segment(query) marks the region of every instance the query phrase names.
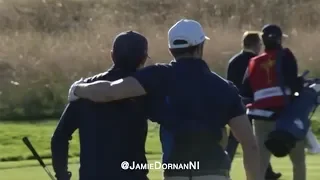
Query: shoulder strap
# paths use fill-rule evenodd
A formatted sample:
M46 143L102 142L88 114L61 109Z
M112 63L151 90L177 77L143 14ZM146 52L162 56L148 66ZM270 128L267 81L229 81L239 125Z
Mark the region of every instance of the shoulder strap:
M278 84L280 87L284 95L285 101L285 105L286 107L289 103L289 97L286 95L285 90L285 85L283 75L282 73L283 69L282 67L283 61L284 52L282 48L281 49L277 51L276 56L276 75L278 83Z

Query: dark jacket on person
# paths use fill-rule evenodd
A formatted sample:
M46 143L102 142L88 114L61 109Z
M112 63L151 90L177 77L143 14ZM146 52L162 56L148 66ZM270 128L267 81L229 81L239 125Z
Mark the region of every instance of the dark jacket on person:
M187 163L191 161L199 161L199 170L165 169L164 176L198 176L211 174L216 175L227 176L230 164L228 156L220 145L222 137L222 130L229 121L234 117L245 114L245 110L237 90L233 84L225 80L216 74L211 72L207 64L204 60L190 57L175 60L168 64L160 64L150 66L138 71L132 76L137 79L144 88L148 94L154 94L160 97L165 97L164 109L157 122L161 125L160 136L164 153L163 162L168 163Z
M247 50L245 49L240 52L232 57L229 61L227 71L227 80L228 80L234 83L235 86L239 89L242 87L243 81L244 76L247 68L249 64L250 59L256 56L257 54L250 50Z
M133 180L143 180L147 179L148 170L122 170L121 165L122 161L141 163L146 163L145 148L145 144L147 132L147 114L144 108L146 101L144 97L138 97L107 103L97 103L83 99L79 99L68 104L65 109L61 117L58 125L51 139L52 163L58 180L64 180L69 179L67 166L68 162L68 148L69 142L74 131L78 128L80 139L80 165L79 176L80 180L110 179ZM118 34L113 43L113 56L114 66L107 71L84 80L88 83L101 80L113 81L127 77L134 73L147 57L148 42L144 36L136 32L129 31Z
M143 109L144 101L142 98L136 98L116 102L99 104L86 100L80 99L74 102L69 103L65 109L61 117L58 125L52 137L51 145L53 166L57 176L63 176L67 172L68 143L74 131L79 128L80 144L80 179L83 180L99 178L125 179L146 179L147 170L133 171L126 171L122 170L120 165L122 161L146 163L145 150L145 145L147 130L147 116ZM100 74L86 80L86 82L93 82L99 80L106 80L113 81L127 76L128 74L119 69L113 68L107 72Z

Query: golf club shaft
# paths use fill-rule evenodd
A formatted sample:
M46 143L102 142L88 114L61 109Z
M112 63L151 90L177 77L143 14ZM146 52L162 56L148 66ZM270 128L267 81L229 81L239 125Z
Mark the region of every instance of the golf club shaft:
M35 158L36 158L39 163L44 169L48 175L51 179L51 180L55 180L55 178L52 174L50 170L49 170L45 164L42 159L34 148L30 141L27 137L25 137L22 139L24 143L32 153Z

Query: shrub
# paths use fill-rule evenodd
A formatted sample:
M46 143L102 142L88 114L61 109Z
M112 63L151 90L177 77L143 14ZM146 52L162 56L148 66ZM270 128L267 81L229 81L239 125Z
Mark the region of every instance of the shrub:
M320 38L319 32L320 2L316 0L304 0L299 2L292 0L243 0L239 1L227 0L100 0L27 0L23 1L13 0L3 0L0 6L0 40L0 119L40 119L44 117L58 117L66 101L67 90L71 82L83 76L87 76L107 69L111 64L109 57L110 46L114 36L121 31L131 29L144 33L150 41L150 54L153 62L168 62L171 58L168 53L166 37L168 28L177 20L184 17L198 20L203 24L208 35L211 39L206 45L205 57L212 69L223 75L227 61L240 47L240 41L243 31L249 29L259 29L265 23L276 23L281 25L290 36L286 43L294 52L299 60L300 69L310 68L315 76L320 74L318 70Z

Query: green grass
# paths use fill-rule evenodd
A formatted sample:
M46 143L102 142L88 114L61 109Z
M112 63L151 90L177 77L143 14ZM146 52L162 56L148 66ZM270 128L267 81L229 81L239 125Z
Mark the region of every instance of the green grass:
M24 136L28 136L31 140L34 145L39 151L41 155L45 157L50 155L50 139L55 127L57 121L47 121L49 122L35 123L18 123L6 122L0 124L0 150L1 154L0 157L0 161L22 160L31 158L31 154L22 142L21 140ZM71 145L71 155L75 155L78 150L78 138L73 138Z
M10 162L0 163L0 177L6 177L5 180L40 180L49 179L47 175L43 169L34 161L23 161L21 162L16 162L8 163ZM320 156L313 156L309 155L307 159L307 165L308 163L307 172L307 180L318 180L320 176L319 165L320 167ZM280 159L273 158L272 163L276 171L280 171L283 175L283 180L292 180L292 173L290 162L288 158ZM237 157L234 162L233 167L231 174L232 178L236 180L245 180L245 175L243 169L242 162L242 158ZM162 174L161 170L151 170L149 176L151 180L162 180ZM71 164L69 167L73 174L73 180L76 180L78 177L78 172L79 164ZM147 157L149 158L149 163L160 160L160 155L151 155ZM21 165L26 165L22 168ZM4 168L8 166L8 169ZM15 168L9 168L11 167L17 167ZM53 169L50 167L51 171Z
M57 121L49 120L48 121L35 123L27 122L18 123L16 122L0 122L0 162L7 161L15 161L32 159L33 158L29 151L22 142L21 140L24 136L28 136L31 141L40 154L44 158L49 158L51 153L50 150L50 139L54 131ZM160 154L161 152L158 135L158 127L155 123L150 123L148 137L147 154ZM78 156L79 152L79 145L78 132L75 132L72 140L70 144L70 157L74 157Z
M50 138L58 121L49 120L37 123L33 122L25 122L21 123L13 122L0 122L0 179L11 180L32 180L49 179L43 170L33 158L30 152L21 141L24 136L28 136L41 156L45 158L45 162L49 165L51 164L50 155ZM150 123L146 149L147 151L149 162L158 161L161 159L161 151L158 133L158 127L155 123ZM79 145L78 134L76 131L70 145L70 169L74 175L72 179L77 179L78 175L78 161ZM320 156L309 155L307 159L308 169L308 180L318 180L320 176L320 171L316 171L320 166ZM284 173L284 179L291 180L291 167L290 162L287 158L279 159L274 158L273 163L275 170ZM245 179L241 159L239 154L233 165L232 175L233 179L240 180ZM162 179L162 175L160 170L151 170L149 177L153 180ZM317 113L315 126L318 126L319 117L319 113Z
M50 158L50 139L54 131L57 121L51 120L36 122L19 122L21 123L13 122L0 122L0 162L7 161L16 161L32 159L32 156L21 140L24 136L28 136L38 151L40 155L44 158ZM149 130L148 134L147 153L150 154L157 154L161 153L161 150L158 135L158 126L153 123L149 123ZM78 134L76 131L70 144L70 157L77 157L79 153L79 143ZM317 112L313 119L314 123L313 124L314 132L320 134L320 125L319 112Z

